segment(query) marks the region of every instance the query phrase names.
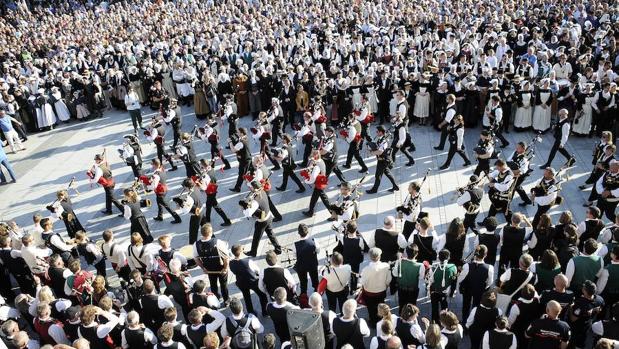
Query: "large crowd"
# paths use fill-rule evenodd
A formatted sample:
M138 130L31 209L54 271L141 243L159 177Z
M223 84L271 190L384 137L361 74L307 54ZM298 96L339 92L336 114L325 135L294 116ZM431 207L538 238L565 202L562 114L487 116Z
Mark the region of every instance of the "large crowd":
M33 214L34 229L27 232L11 220L0 224L0 347L15 348L305 348L364 348L368 348L481 349L619 348L619 217L614 213L619 202L619 160L615 159L619 97L619 5L613 1L440 1L188 0L166 1L2 1L0 23L0 163L15 183L18 179L5 153L24 150L30 134L53 131L57 125L99 118L112 110L126 111L133 125L119 152L137 179L117 200L114 181L104 154L97 154L88 175L105 190L105 215L116 209L131 223L129 244L116 243L113 229L94 233L80 223L67 192L60 190L47 215ZM429 127L441 135L436 149L450 148L442 170L448 169L456 152L469 167L471 154L478 163L468 185L457 190L464 217L452 220L445 234L436 232L422 204L423 180L409 183L405 200L367 240L357 230L359 189L343 178L355 159L362 173L368 172L361 149L378 160L370 195L379 192L383 175L392 183L391 191L401 190L391 173L398 151L413 165L416 149L410 129ZM307 216L313 216L319 198L332 215L338 244L327 252L328 266L319 267L320 251L305 224L298 225L295 273L281 266L281 247L271 225L283 219L270 197L271 171L283 171L282 192L291 178L300 194L313 187ZM594 186L585 207L587 219L577 223L568 210L554 223L548 212L561 203L560 178L576 161L566 148L570 137L596 137L591 174L580 189ZM232 192L250 191L239 203L245 216L255 221L251 250L214 236L211 209L219 213L224 229L232 223L217 201L216 160L223 163L222 171L233 168L225 155L234 153L239 173ZM532 143L518 142L511 156L497 159L498 149L510 146L503 133L552 133L556 139L540 179L529 193L522 188L523 181L534 172L529 163ZM139 197L140 188L155 193L159 222L167 210L178 224L188 215L190 253L172 250L169 235L153 236L141 207L151 205ZM182 192L169 202L167 180L183 162ZM200 128L183 133L181 107L192 108ZM308 314L318 315L319 331L302 333L296 326ZM158 156L143 167L141 141L154 142ZM481 126L478 146L469 151L463 144L464 133ZM337 201L330 201L325 190L332 173L341 181ZM487 216L477 223L486 178L491 205ZM519 196L521 206L537 203L537 213L531 218L510 208ZM193 141L208 142L212 159L197 159ZM348 145L346 162L339 166L335 138L343 138ZM242 298L228 295L228 275L234 273ZM265 232L274 248L261 254L258 243ZM304 156L298 165L292 155L295 137ZM557 151L568 160L560 169L551 167ZM416 305L421 298L431 303L431 311L424 315ZM247 140L260 142L260 153L252 154ZM253 128L238 127L240 118L252 119ZM110 287L110 274L120 277L120 287ZM466 243L469 230L476 235L473 248ZM142 118L148 108L156 113L152 120ZM267 267L259 268L254 259L265 258ZM497 214L505 215L506 225L500 228ZM189 277L198 267L206 277ZM265 333L265 323L271 322L275 333ZM451 307L458 292L463 303ZM0 184L8 182L0 167ZM405 222L399 231L396 220Z

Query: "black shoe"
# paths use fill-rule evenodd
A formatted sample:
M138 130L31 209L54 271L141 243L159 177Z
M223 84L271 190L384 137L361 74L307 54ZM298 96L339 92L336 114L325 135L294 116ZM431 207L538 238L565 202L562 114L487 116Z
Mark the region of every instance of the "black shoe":
M568 160L567 165L567 167L570 167L574 165L576 161L577 160L573 157L572 157Z
M584 184L577 187L581 190L582 190L586 189L588 186L589 185Z
M175 171L179 168L176 166L172 166L170 170L171 171Z
M504 144L503 144L499 147L504 148L505 148L510 145L510 143L506 143Z
M345 163L342 167L346 169L350 169L351 167L351 165L346 164Z
M522 207L524 207L532 204L529 200L528 202L526 201L519 203L518 205Z
M368 172L368 168L366 167L367 168L363 168L358 171L360 173L366 173Z
M296 191L294 192L299 193L303 193L307 190L305 188L301 188Z
M476 222L477 225L480 226L484 226L484 221L480 221Z
M281 167L279 166L275 166L277 167L273 167L272 170L273 171L277 171L281 170Z
M470 165L472 164L470 161L465 163L464 162L463 167L471 166Z
M391 192L399 191L401 189L397 186L395 186L390 189L388 190Z
M223 170L228 170L232 168L230 165L227 165L223 167Z
M275 188L279 191L285 191L286 189L281 187L277 187Z
M416 151L416 147L415 145L411 145L409 148L410 153L411 152L415 152Z
M444 148L437 146L432 148L436 149L434 150L439 150L443 151L444 149Z
M178 219L174 219L172 222L171 220L171 224L180 224L182 221L180 218Z
M308 217L312 217L314 214L314 212L310 211L305 211L301 212L304 213L302 214Z
M110 215L114 213L110 210L111 211L105 210L104 210L100 212L106 215Z
M159 216L155 217L154 216L153 220L158 221L163 221L163 217Z
M245 252L246 256L251 257L256 257L256 252L255 252L250 251L246 253Z
M376 194L377 192L377 190L375 189L369 189L371 190L366 190L366 193L369 194Z
M275 217L273 220L273 222L277 222L282 221L283 217L282 219L282 216L277 216L279 217Z
M230 191L238 193L241 191L240 188L229 188Z
M412 160L408 162L407 162L405 166L409 167L414 165L416 163L414 162L416 161Z
M335 221L338 219L334 217L330 217L326 220L331 222L333 221Z
M445 170L449 168L449 166L445 165L441 166L440 165L439 170Z
M274 249L274 251L276 255L280 255L282 254L282 250L281 247L279 248Z
M230 220L226 220L228 221L225 221L219 225L226 227L229 226L231 226L231 224L232 224Z
M119 213L117 217L124 217L124 213L120 213L120 215Z

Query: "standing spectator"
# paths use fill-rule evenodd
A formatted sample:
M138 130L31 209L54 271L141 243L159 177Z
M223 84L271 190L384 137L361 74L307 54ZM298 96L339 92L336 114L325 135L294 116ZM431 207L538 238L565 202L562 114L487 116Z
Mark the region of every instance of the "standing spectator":
M369 250L370 262L361 272L361 277L362 287L361 291L367 307L369 315L370 325L374 326L378 321L377 306L385 301L387 288L392 280L389 263L381 262L380 260L382 252L379 248L373 248Z
M0 147L0 163L8 172L12 180L11 184L16 182L16 175L9 160L3 148L4 147ZM1 168L0 169L0 185L2 184L6 184L7 182L6 178Z

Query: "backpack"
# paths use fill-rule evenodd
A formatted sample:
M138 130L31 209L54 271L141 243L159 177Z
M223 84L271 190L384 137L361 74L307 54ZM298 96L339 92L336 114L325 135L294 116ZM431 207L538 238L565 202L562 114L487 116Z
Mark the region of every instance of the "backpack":
M234 319L231 317L229 318L232 324L235 328L234 333L231 340L231 348L238 349L255 348L255 335L253 330L251 327L252 315L248 315L245 324L242 326Z

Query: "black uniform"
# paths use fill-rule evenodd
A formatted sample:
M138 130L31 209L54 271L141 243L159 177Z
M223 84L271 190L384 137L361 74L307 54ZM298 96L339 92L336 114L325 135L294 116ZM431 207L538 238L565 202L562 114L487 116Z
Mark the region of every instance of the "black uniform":
M200 197L195 187L194 187L189 194L194 201L193 205L190 210L191 215L189 225L189 244L193 244L197 241L199 232L201 226L207 223L206 217L202 214L202 209L201 211L202 203Z
M143 239L145 244L152 242L154 240L151 234L148 224L144 215L141 209L139 202L132 203L128 202L125 202L125 205L129 207L131 211L131 215L130 219L131 225L130 231L139 233Z
M459 149L458 146L458 136L457 132L464 127L462 124L456 126L449 129L449 133L448 137L450 145L447 158L445 162L441 168L446 168L450 166L451 161L456 153L460 155L464 162L464 166L467 166L471 164L470 160L468 158L464 149L464 145L463 141Z
M605 213L606 217L614 223L615 217L615 210L619 202L619 198L615 198L611 193L606 199L601 196L602 193L597 193L600 195L597 201L597 206L601 211ZM608 170L602 177L602 185L604 189L608 191L612 191L619 188L619 173L614 174Z
M559 122L554 128L553 132L555 139L549 155L549 157L546 163L539 167L545 168L551 165L557 152L561 153L568 161L574 161L574 156L568 152L565 147L560 147L562 139L564 135L563 126L566 125L570 126L570 122L569 118L565 118L565 119ZM572 127L567 127L567 135L569 138L569 133Z
M181 220L180 216L173 210L169 207L169 201L166 197L167 191L167 176L162 168L161 170L156 170L154 174L158 175L160 185L159 189L155 188L156 201L158 210L157 218L156 216L154 220L162 220L163 209L165 208L172 216L176 220L174 221L180 222Z
M305 187L298 177L294 171L297 166L294 160L293 152L291 144L287 144L283 146L287 153L287 156L282 160L281 164L283 168L282 183L280 187L277 187L278 190L282 191L286 190L289 177L297 184L299 192L305 191Z
M248 255L256 256L258 248L263 233L266 233L274 248L274 251L279 254L282 250L278 241L273 232L271 225L273 220L269 205L267 196L262 191L256 195L254 200L257 202L259 207L251 216L255 219L254 228L254 232L252 242L251 250Z
M297 260L295 267L300 283L300 293L307 293L308 273L312 283L312 288L316 291L318 284L318 261L316 244L313 238L309 237L308 238L299 240L294 243L296 252Z
M265 314L268 301L266 295L258 288L258 276L256 272L249 267L249 259L232 259L229 264L230 271L236 276L236 284L242 293L248 313L255 313L250 291L253 290L259 298L261 306L262 313Z
M251 154L249 146L245 138L237 142L232 144L232 146L236 146L238 143L242 143L242 147L239 151L235 151L237 159L239 163L238 168L238 176L235 185L231 190L239 192L244 179L243 177L246 173L248 171L251 160Z
M377 159L377 164L375 176L375 181L373 187L367 192L372 193L377 192L380 186L381 181L383 174L389 179L392 184L392 191L399 190L395 179L391 173L390 168L392 165L391 157L390 153L390 149L387 145L388 140L386 135L378 138L376 142L376 149L372 149L372 147L369 148L372 150L386 149L379 155L376 155Z
M198 257L201 261L205 269L210 272L219 272L223 271L224 264L223 261L227 257L221 253L226 251L220 251L217 246L218 238L212 238L207 241L200 240L196 241L195 245L198 255ZM219 289L221 286L221 296L223 296L224 302L228 300L229 296L227 284L228 282L228 275L227 271L224 273L208 273L207 275L211 286L211 290L218 298L220 297Z
M322 158L325 164L325 175L328 179L331 173L331 172L335 173L338 178L342 183L345 179L342 172L339 168L337 164L338 156L336 140L334 134L330 137L325 137L324 141L325 144L329 143L332 144L332 148L329 151L322 155Z

